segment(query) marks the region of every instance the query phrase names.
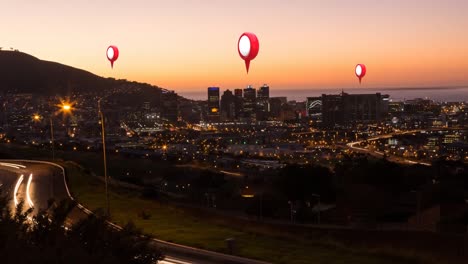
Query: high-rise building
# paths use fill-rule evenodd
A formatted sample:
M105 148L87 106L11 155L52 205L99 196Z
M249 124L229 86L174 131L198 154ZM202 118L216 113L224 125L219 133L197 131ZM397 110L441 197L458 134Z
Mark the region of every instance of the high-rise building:
M257 120L267 120L269 116L270 109L269 98L269 86L265 84L261 87L260 87L257 93L257 107L256 116Z
M314 119L321 117L322 111L322 97L307 97L306 106L306 115L311 118Z
M237 103L238 99L230 90L226 90L221 97L221 120L224 121L228 121L233 120L237 118L237 110L238 112Z
M208 115L207 115L209 120L207 121L215 122L219 121L219 105L220 91L219 87L208 87Z
M259 88L257 95L257 98L260 99L267 99L268 101L269 97L269 86L266 84L263 85L263 86Z
M255 113L256 111L256 89L249 85L248 87L243 90L244 99L243 108L244 117L248 119L256 119Z
M388 95L381 95L380 93L372 94L348 94L344 92L338 95L322 95L322 117L324 126L345 125L356 123L370 123L382 121L388 113Z
M282 110L282 106L287 103L287 98L285 97L271 97L269 101L270 107L270 117L271 117L276 120L279 120L281 115Z
M243 97L243 93L242 89L235 89L234 91L234 95L239 98L242 98Z

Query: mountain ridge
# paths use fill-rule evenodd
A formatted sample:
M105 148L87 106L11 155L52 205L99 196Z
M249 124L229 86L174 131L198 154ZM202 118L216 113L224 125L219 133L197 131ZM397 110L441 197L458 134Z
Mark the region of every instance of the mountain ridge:
M102 77L88 71L63 64L57 62L42 60L29 54L18 51L10 51L0 50L0 92L32 93L33 94L66 96L76 92L103 92L116 86L123 83L127 83L140 86L145 89L152 88L160 92L166 90L156 86L144 83L135 82Z

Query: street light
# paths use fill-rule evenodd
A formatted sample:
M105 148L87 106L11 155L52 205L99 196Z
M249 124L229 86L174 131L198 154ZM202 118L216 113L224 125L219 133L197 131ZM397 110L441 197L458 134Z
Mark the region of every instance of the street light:
M104 169L105 189L106 200L107 210L107 216L110 217L110 205L108 189L108 185L107 166L106 155L105 134L105 129L104 118L103 114L101 110L101 102L102 98L101 97L98 101L98 114L100 119L101 125L102 142L103 150L103 163Z
M51 142L52 156L52 160L55 160L55 148L53 124L53 118L52 120L53 115L52 114L49 118L50 129L51 137ZM70 103L62 102L59 106L61 112L65 113L71 113L72 109L72 105ZM36 122L40 121L42 118L42 116L38 114L34 114L33 116L33 120Z
M53 116L49 117L50 124L51 140L52 155L52 159L54 162L55 158L54 141L53 122L52 117Z
M62 110L66 111L70 111L71 109L71 105L70 105L66 103L62 105Z
M52 160L55 160L54 140L53 124L52 117L51 115L49 118L50 129L51 135L51 146L52 156ZM33 120L36 122L39 122L42 118L43 117L38 114L34 114L33 116Z

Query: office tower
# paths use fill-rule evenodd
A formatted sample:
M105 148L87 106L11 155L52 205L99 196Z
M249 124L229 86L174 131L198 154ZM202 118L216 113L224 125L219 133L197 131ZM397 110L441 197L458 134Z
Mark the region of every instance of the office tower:
M322 95L322 117L324 126L347 125L358 123L375 123L383 120L388 112L388 96L379 93L373 94L351 94L344 93L337 95Z
M259 88L257 95L257 98L260 99L269 99L269 86L266 84L263 85L263 86Z
M230 90L226 90L221 97L221 104L220 109L221 107L221 120L224 121L229 121L233 120L237 117L236 112L237 111L236 102L238 99Z
M322 97L307 97L306 104L306 114L310 119L315 120L321 120L322 116Z
M257 95L257 109L256 116L257 120L261 121L266 120L268 119L270 110L269 97L269 86L265 84L263 86L259 88Z
M243 93L242 89L235 89L234 91L234 95L239 98L242 98L243 97Z
M218 122L219 120L219 103L220 91L219 87L208 87L208 113L207 118L208 116L208 121L213 122Z
M256 113L255 115L256 109L256 89L252 88L251 84L248 87L243 90L244 99L243 108L243 113L245 118L248 119L252 120L256 120Z

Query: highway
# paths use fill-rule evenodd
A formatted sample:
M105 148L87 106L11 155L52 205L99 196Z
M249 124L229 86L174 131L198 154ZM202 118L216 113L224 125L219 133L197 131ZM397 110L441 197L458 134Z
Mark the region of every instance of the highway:
M0 184L2 184L2 192L9 195L11 198L10 205L12 210L14 211L18 202L22 200L24 201L24 209L33 208L33 214L35 214L41 209L47 209L49 200L53 199L60 200L68 198L67 192L62 179L61 179L56 175L61 174L59 170L43 164L33 163L27 164L15 162L1 161L0 164Z
M24 211L33 207L33 215L38 213L40 209L47 209L49 200L54 199L58 201L65 199L70 199L68 192L67 187L64 183L63 175L60 169L50 165L32 162L20 162L0 161L0 186L3 195L7 195L11 197L10 205L13 213L19 201L24 200ZM182 259L178 257L166 256L165 260L158 262L164 264L189 264L196 263L189 260ZM86 213L82 212L82 214L79 209L72 211L71 215L75 219L69 219L71 223L75 222L82 217L86 217Z
M71 195L65 181L65 177L63 168L53 163L37 161L11 160L0 160L0 187L2 195L7 195L11 197L10 205L13 213L15 211L17 202L24 200L24 210L33 208L32 215L37 214L39 210L48 208L48 204L51 200L60 201L64 199L74 199ZM224 263L241 264L239 263L254 264L268 264L264 262L204 250L185 246L155 239L151 242L165 253L165 259L157 263L164 264L190 264L201 263L205 264ZM72 224L92 213L86 208L78 203L77 207L74 208L68 217L67 223ZM109 222L109 226L118 230L122 228L110 222Z
M422 131L423 130L413 130L411 131L407 131L399 133L381 135L365 140L357 141L346 144L346 146L354 151L369 154L376 157L381 158L384 156L384 153L377 151L372 151L366 148L359 147L361 146L359 145L365 141L369 142L382 139L387 139L397 135L401 135L418 133ZM410 165L419 164L426 166L431 166L431 163L413 161L413 160L403 158L390 155L387 155L387 160L397 163Z

